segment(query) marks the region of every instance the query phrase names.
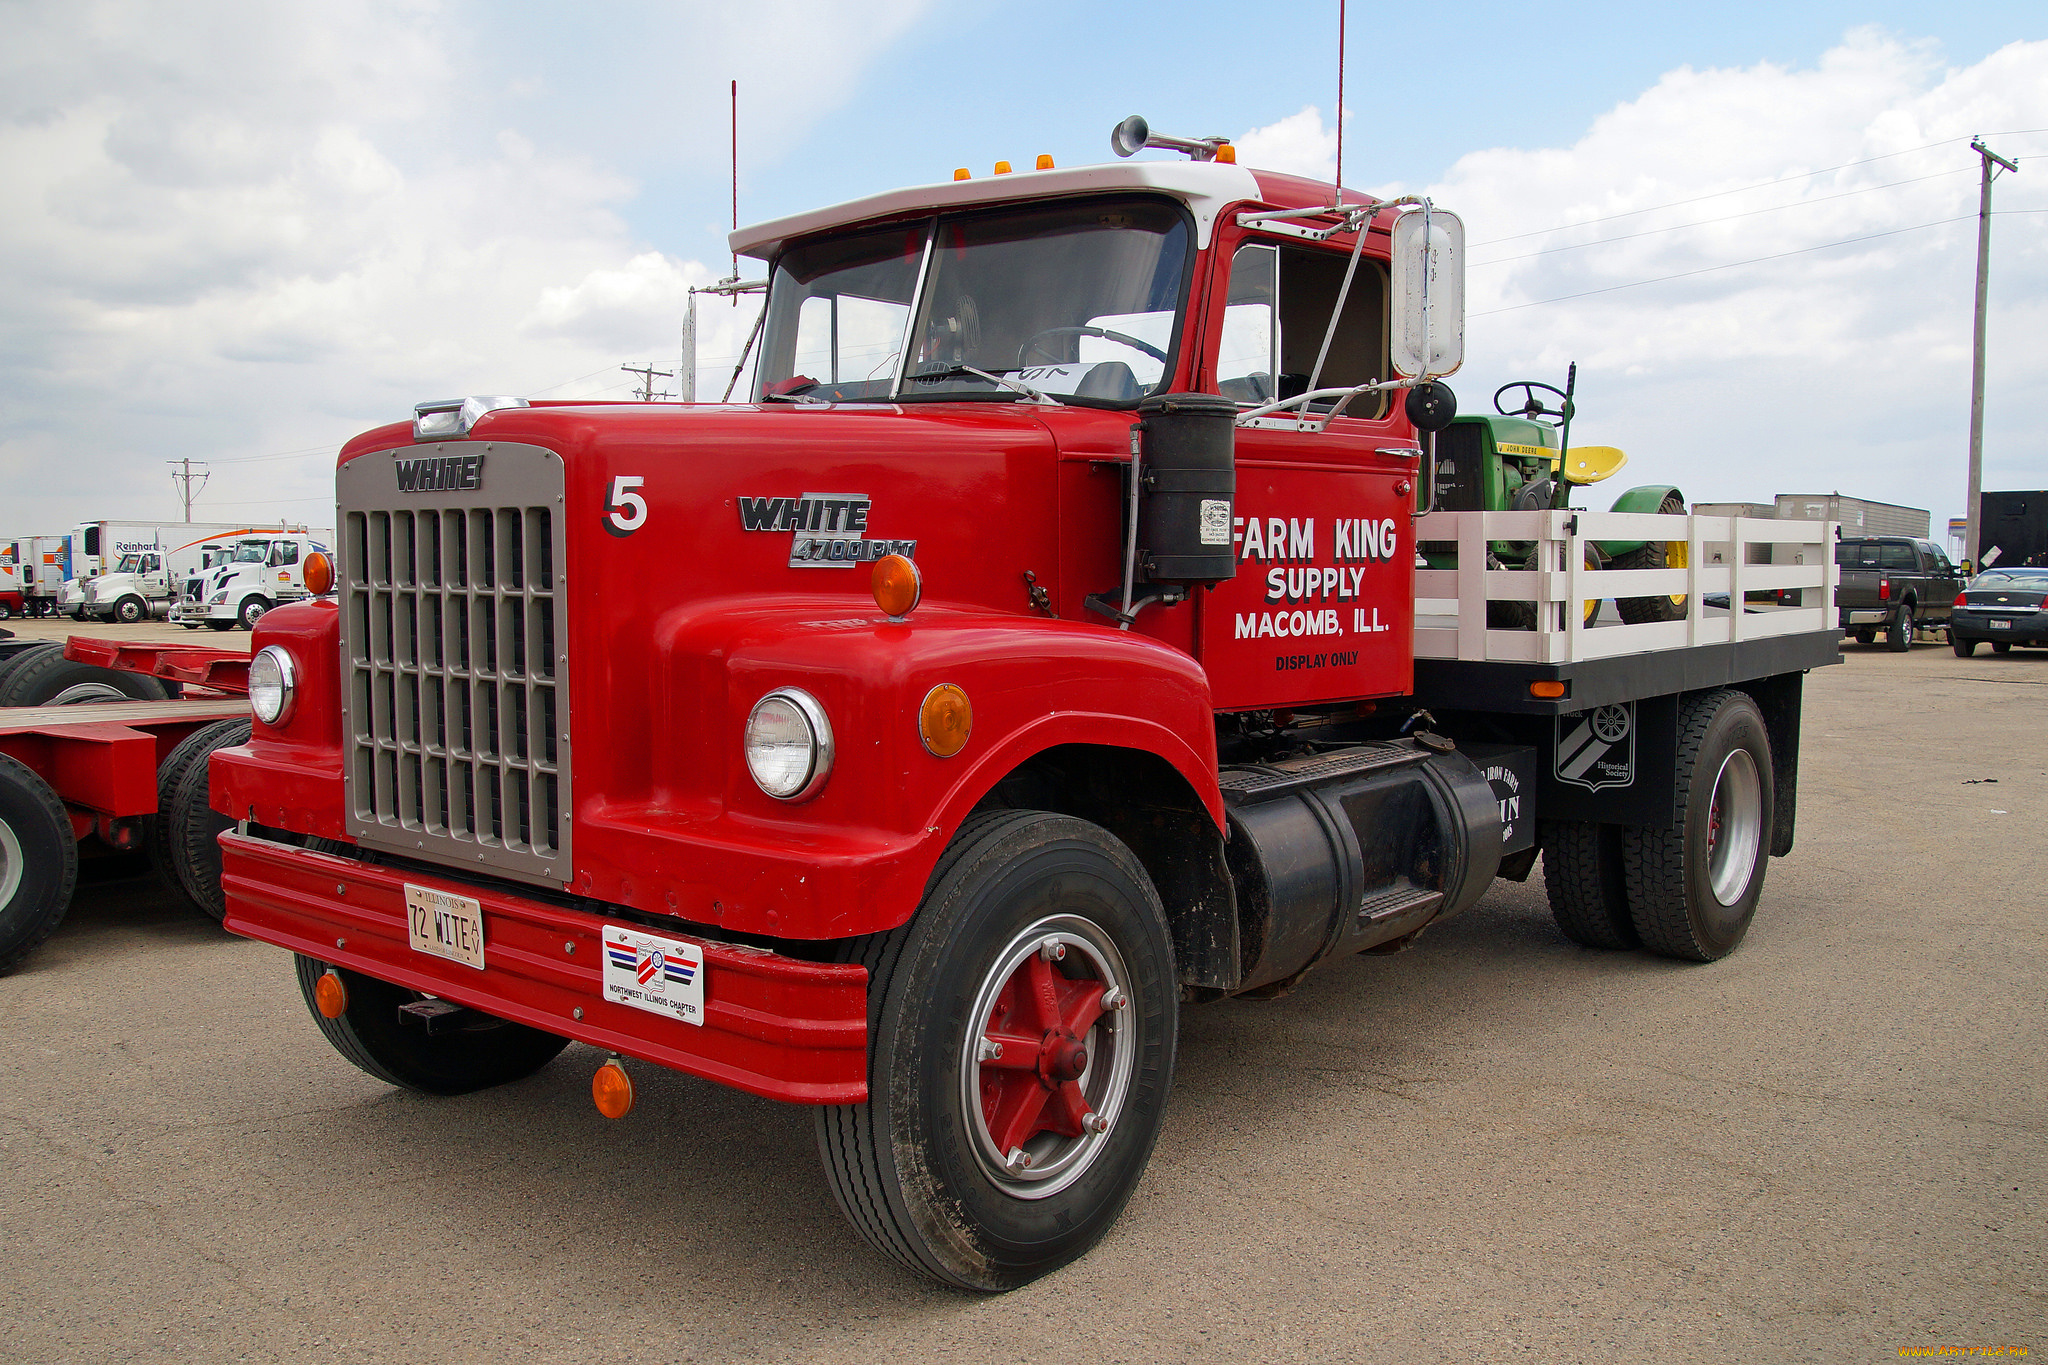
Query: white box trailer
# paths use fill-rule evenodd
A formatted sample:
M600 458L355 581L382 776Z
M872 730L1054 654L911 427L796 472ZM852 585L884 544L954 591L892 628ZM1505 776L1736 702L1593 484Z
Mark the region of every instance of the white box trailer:
M58 535L0 538L0 561L12 563L19 571L20 590L25 600L25 614L32 616L56 615L63 582L72 575L69 568L71 537Z
M224 523L157 523L107 520L81 523L70 533L70 577L64 582L58 608L76 619L97 618L131 623L168 610L173 583L181 583L204 566L207 547L222 548L243 536L307 531L303 524L234 522Z

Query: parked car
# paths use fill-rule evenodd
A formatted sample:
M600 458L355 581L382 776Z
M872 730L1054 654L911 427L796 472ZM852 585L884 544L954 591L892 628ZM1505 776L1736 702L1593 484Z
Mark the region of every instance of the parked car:
M1979 642L1989 643L1995 653L2005 654L2015 645L2048 646L2048 567L2016 567L2008 569L1993 568L1974 577L1952 603L1949 635L1956 655L1969 658Z
M1946 624L1963 575L1940 548L1923 538L1901 536L1845 537L1836 544L1836 562L1841 571L1836 601L1842 629L1866 645L1874 642L1878 632L1885 632L1889 649L1902 652L1910 647L1916 626Z

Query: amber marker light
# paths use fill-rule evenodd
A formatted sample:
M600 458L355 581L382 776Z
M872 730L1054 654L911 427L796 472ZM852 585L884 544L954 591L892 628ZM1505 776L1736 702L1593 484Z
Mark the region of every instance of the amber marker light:
M323 596L333 589L335 578L333 562L324 552L314 551L308 555L303 566L303 575L307 590L314 596Z
M928 692L920 708L919 723L920 737L926 749L936 757L949 759L964 748L972 730L972 706L964 690L954 684L939 684Z
M912 560L900 554L889 554L877 560L871 576L871 589L876 603L892 621L901 621L920 603L922 588L920 571Z
M595 1105L601 1114L610 1119L621 1119L629 1113L634 1103L634 1088L630 1077L617 1056L613 1056L598 1068L592 1079L592 1094Z
M994 174L1001 175L1006 175L1012 173L1012 168L1011 163L1006 160L996 162L994 168Z
M961 168L956 168L953 174L954 181L966 181L971 179L971 174L968 168L963 167Z
M1567 695L1568 688L1566 682L1554 680L1540 680L1529 683L1528 689L1531 696L1538 699L1561 699Z
M1035 168L1042 171L1055 169L1054 158L1049 154L1040 153L1036 159Z
M317 979L314 989L315 1004L322 1016L329 1019L339 1018L346 1012L348 1004L345 984L336 971L331 967Z
M1219 143L1215 150L1215 161L1221 164L1236 164L1237 158L1235 149L1230 143Z

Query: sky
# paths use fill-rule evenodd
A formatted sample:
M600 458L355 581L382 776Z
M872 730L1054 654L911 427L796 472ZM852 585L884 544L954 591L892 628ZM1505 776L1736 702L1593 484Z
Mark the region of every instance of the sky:
M48 533L88 518L179 518L168 461L206 461L196 519L328 519L334 450L352 434L449 395L624 398L638 382L621 365L675 369L687 290L725 275L734 206L745 223L1048 153L1062 166L1109 160L1109 128L1134 111L1165 132L1233 137L1244 164L1329 176L1335 171L1339 39L1337 0L1242 5L898 0L525 4L469 0L187 0L0 0L0 299L0 535ZM1344 52L1344 183L1362 192L1428 194L1467 224L1468 361L1451 383L1470 412L1511 379L1579 377L1576 440L1622 446L1632 459L1618 483L1675 482L1696 503L1830 491L1931 509L1937 533L1965 502L1978 176L1972 134L2022 166L1994 186L1984 487L2048 488L2048 347L2048 20L2038 5L1798 4L1701 7L1581 4L1565 25L1526 5L1349 6ZM703 308L701 383L720 389L752 313L714 300ZM736 185L728 92L739 81Z

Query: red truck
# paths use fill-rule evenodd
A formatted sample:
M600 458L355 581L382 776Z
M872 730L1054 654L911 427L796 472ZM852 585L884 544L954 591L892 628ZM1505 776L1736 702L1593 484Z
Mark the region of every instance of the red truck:
M1082 1254L1111 1226L1147 1166L1174 1074L1178 1010L1201 1001L1278 995L1335 957L1397 950L1542 858L1557 921L1579 943L1712 961L1737 947L1755 911L1768 858L1791 849L1802 672L1839 659L1826 566L1740 569L1747 587L1774 573L1817 605L1763 619L1701 606L1730 570L1701 563L1727 519L1575 512L1433 513L1417 504L1462 348L1460 226L1426 201L1343 200L1330 185L1237 167L1226 143L1170 140L1192 159L1040 170L903 190L735 232L735 251L768 264L754 393L737 404L432 402L340 451L337 591L264 616L250 673L254 734L210 760L230 929L290 949L314 1021L347 1059L388 1083L448 1095L521 1078L577 1040L606 1052L592 1094L613 1117L631 1107L630 1064L650 1063L814 1109L822 1163L849 1222L880 1251L939 1281L983 1291L1016 1287ZM1583 541L1616 536L1692 543L1686 568L1597 572ZM1627 590L1689 595L1686 620L1596 627L1578 606ZM1432 538L1473 542L1457 571L1418 571L1418 518ZM1489 630L1487 597L1536 602L1536 630ZM1488 569L1491 539L1537 542L1527 567ZM1747 522L1772 537L1826 545L1827 527Z

